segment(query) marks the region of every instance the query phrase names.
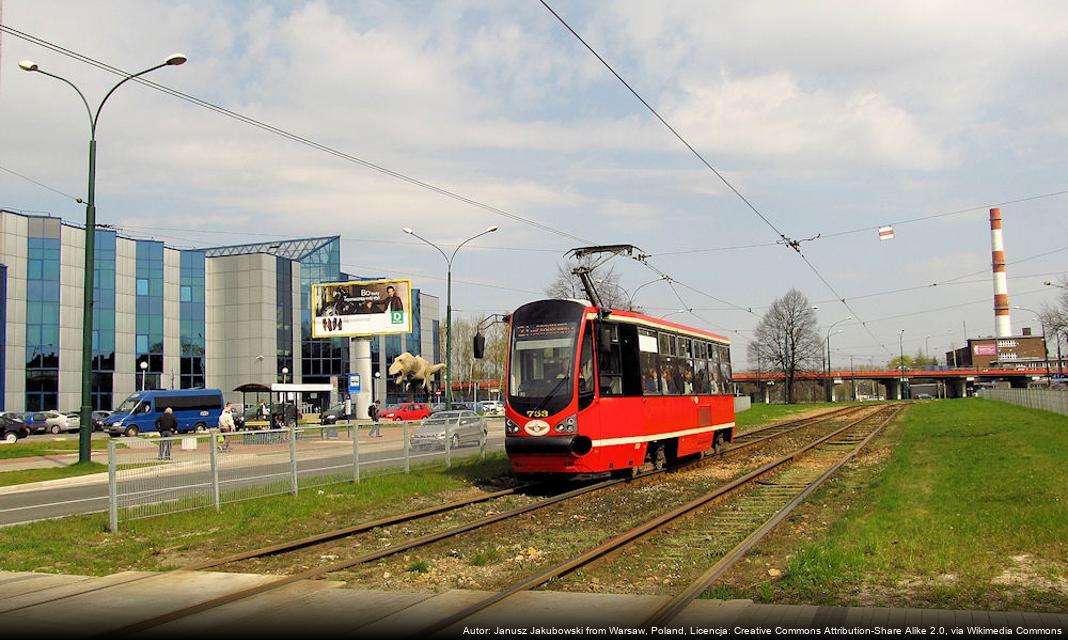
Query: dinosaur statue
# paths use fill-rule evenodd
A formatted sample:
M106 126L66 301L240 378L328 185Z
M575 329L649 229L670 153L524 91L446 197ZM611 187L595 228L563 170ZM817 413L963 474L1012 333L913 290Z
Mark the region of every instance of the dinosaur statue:
M388 370L389 374L397 376L396 383L410 389L414 389L421 385L428 394L431 389L431 379L434 374L445 368L445 364L432 364L420 356L414 356L408 352L404 352L395 358Z

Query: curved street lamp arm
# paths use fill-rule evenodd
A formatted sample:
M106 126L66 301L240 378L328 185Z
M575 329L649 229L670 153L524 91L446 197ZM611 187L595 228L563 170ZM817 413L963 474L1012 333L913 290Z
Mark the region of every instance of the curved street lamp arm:
M465 244L482 236L492 232L488 230L480 233L465 240L458 245L454 250L451 257L447 259L448 263L451 267L452 262L455 257L457 253Z
M113 93L122 85L128 81L169 65L165 62L128 76L124 78L111 88L104 97L98 106L95 117L92 118L92 124L95 138L95 127L102 109L104 105Z
M85 96L79 88L70 81L62 77L44 70L42 69L36 69L37 72L50 77L54 78L63 82L74 89L82 101L86 109L90 124L91 132L95 132L95 120L90 106Z
M451 265L451 263L448 257L442 249L435 244L413 232L408 233L423 242L431 246L441 253L446 262Z

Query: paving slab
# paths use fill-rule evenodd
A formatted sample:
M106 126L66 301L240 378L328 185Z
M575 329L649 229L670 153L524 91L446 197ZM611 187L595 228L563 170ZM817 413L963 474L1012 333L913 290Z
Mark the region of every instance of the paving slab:
M700 599L695 601L687 608L679 614L671 624L672 627L679 627L686 628L690 626L717 627L730 627L735 625L744 613L753 605L753 601L747 599L721 600Z
M24 579L0 584L0 612L9 609L12 601L41 590L56 588L90 580L88 576L76 576L56 574L35 574Z
M253 632L276 635L277 629L271 625L299 611L305 603L306 598L321 591L343 587L344 581L304 580L215 608L147 630L141 634L147 637L168 637L187 636L200 632L231 632L241 635Z
M34 606L0 614L0 627L7 631L81 637L106 633L146 619L172 612L229 593L276 580L277 576L196 572L173 572L158 580L148 579L130 583L117 584L110 588L77 595L55 602L47 602Z

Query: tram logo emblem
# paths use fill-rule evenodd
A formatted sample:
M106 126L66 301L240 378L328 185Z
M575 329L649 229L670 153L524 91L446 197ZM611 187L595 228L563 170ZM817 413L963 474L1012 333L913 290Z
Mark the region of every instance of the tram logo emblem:
M536 436L541 436L547 434L551 426L546 422L542 420L531 420L525 425L524 429L529 435Z

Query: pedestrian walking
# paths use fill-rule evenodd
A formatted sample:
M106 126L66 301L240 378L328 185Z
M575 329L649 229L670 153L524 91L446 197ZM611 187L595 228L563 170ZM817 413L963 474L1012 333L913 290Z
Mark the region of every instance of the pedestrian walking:
M224 434L230 433L236 431L236 425L233 416L233 404L228 402L225 406L220 416L218 426L220 434L217 437L217 447L220 452L230 451L230 441Z
M177 431L177 421L173 414L171 407L166 407L164 413L160 415L156 422L156 427L161 439L159 446L159 460L171 460L171 451L173 442L169 439L174 436Z
M368 413L372 421L372 427L369 434L369 437L381 437L379 419L379 409L380 401L376 400L369 408Z
M258 413L258 417L265 422L269 422L270 414L267 405L264 401L261 401L259 407Z

